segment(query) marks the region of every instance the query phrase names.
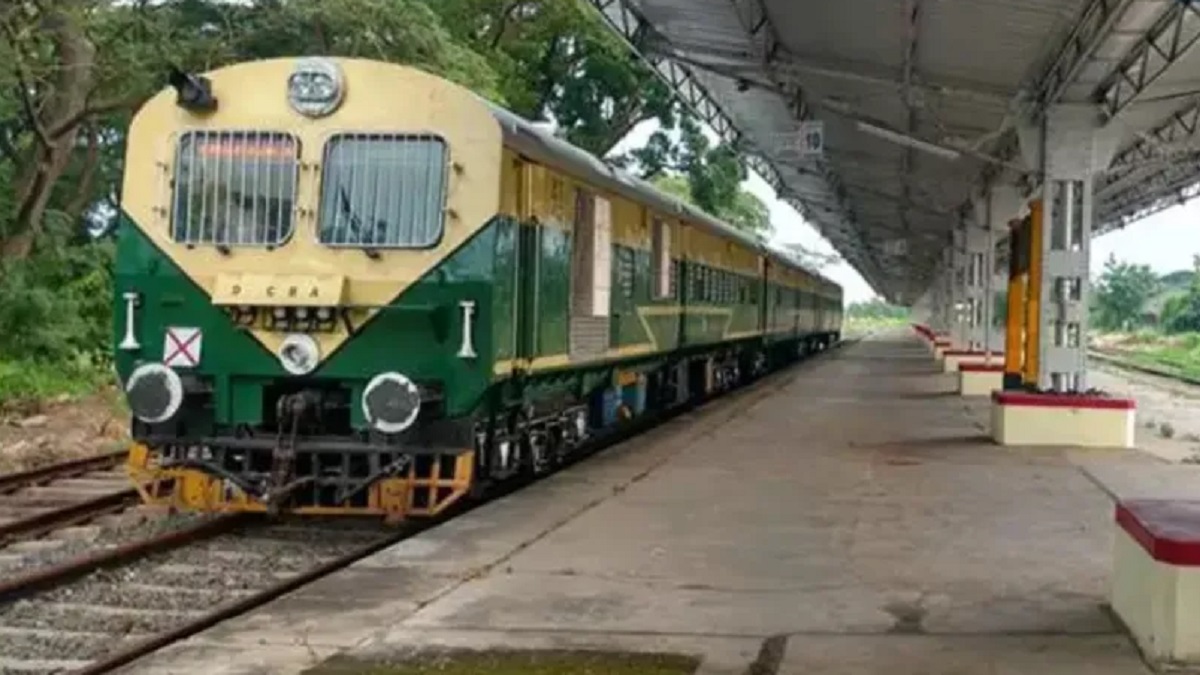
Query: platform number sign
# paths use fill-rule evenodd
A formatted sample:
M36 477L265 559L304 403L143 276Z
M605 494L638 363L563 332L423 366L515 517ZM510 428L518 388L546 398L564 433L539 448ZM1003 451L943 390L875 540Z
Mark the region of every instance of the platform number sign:
M822 121L816 120L801 122L800 129L800 154L805 157L820 156L824 154L824 125Z

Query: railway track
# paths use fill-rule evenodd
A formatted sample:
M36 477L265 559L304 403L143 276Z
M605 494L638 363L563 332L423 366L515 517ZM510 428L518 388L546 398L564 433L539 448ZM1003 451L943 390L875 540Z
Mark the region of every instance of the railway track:
M45 535L54 530L91 521L98 517L123 510L138 502L138 493L118 467L126 460L127 452L120 451L78 459L20 472L0 476L0 548L19 541ZM0 549L0 559L5 554Z
M170 644L246 612L413 535L529 484L525 481L508 484L482 500L456 508L438 518L389 528L379 523L340 519L278 521L243 515L206 516L168 515L140 526L140 536L127 532L88 546L78 555L39 560L8 571L0 565L0 673L31 675L70 672L80 675L107 673ZM571 465L691 409L691 405L597 438ZM755 399L780 389L800 373L790 367L740 389ZM859 342L860 337L843 340L836 348Z
M410 528L396 529L373 523L339 520L291 522L239 516L219 516L114 551L35 572L5 584L0 612L0 672L35 674L68 672L86 674L109 672L141 656L264 603L410 535Z
M1200 387L1200 379L1192 377L1166 367L1145 365L1125 357L1119 352L1104 350L1088 349L1088 357L1098 362L1112 366L1119 369L1136 372L1163 378L1189 385Z

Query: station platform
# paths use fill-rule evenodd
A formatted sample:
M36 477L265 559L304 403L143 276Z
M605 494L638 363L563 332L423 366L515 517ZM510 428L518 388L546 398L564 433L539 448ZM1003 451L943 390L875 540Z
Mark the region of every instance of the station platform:
M321 661L335 654L369 660L386 659L425 647L600 649L696 654L702 674L936 675L953 673L1130 675L1151 672L1106 607L1113 538L1113 501L1079 469L1084 463L1158 463L1139 451L999 448L987 436L988 405L964 401L915 337L900 331L848 345L679 418L545 481L424 533L238 619L234 619L122 669L122 673L319 673Z

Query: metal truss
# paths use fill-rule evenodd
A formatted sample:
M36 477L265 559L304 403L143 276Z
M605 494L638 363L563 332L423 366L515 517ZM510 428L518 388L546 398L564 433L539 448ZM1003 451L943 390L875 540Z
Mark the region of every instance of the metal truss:
M753 47L758 64L783 93L797 120L812 119L811 109L802 89L779 71L777 60L784 49L777 32L767 13L763 0L728 0L737 16ZM822 157L814 162L816 169L836 203L843 221L851 225L857 236L847 237L858 244L859 253L871 261L875 269L881 269L881 265L862 237L861 229L853 226L859 221L854 210L847 202L840 178L831 170ZM811 208L806 204L798 210L811 222Z
M1175 0L1149 28L1118 66L1093 92L1093 98L1111 119L1121 114L1193 46L1200 35L1200 15L1191 0ZM1127 29L1120 24L1128 11L1138 0L1092 0L1084 9L1071 33L1053 58L1033 92L1038 109L1043 110L1062 101L1064 95L1087 65L1094 61L1096 53L1107 52L1110 41L1120 40ZM1151 157L1156 142L1139 141L1135 146L1121 153L1113 163L1131 164L1137 159ZM1016 134L1011 131L1006 134L996 154L1006 161L1020 156L1020 145ZM1000 165L986 167L981 177L984 184L994 181L1004 169ZM1164 128L1153 131L1153 136L1160 139L1175 138L1178 131ZM1180 119L1172 119L1167 125L1188 127L1192 124Z
M1138 141L1116 155L1110 166L1110 173L1135 169L1139 164L1163 160L1170 161L1182 155L1195 153L1197 149L1174 150L1171 146L1193 139L1200 128L1200 102L1196 102L1181 110L1174 113L1164 122L1148 132Z
M1143 36L1118 67L1100 86L1097 91L1103 93L1102 104L1107 115L1111 118L1118 116L1193 47L1200 38L1200 12L1191 0L1177 0L1172 3L1147 34Z
M689 67L668 56L652 53L640 46L657 33L652 25L625 0L587 0L626 43L628 47L653 69L659 77L697 117L713 129L722 140L742 152L749 168L762 176L782 200L795 208L842 252L843 257L849 262L877 289L878 262L870 256L874 269L867 268L863 257L868 251L858 229L854 227L854 213L845 202L844 195L836 177L822 161L817 167L829 190L842 207L840 220L852 230L853 234L848 233L843 225L832 225L818 216L810 203L796 195L785 183L778 168L768 156L755 146L754 142L742 133ZM747 28L752 39L762 40L760 55L764 60L763 67L768 67L780 44L766 15L760 0L731 0L743 21L748 21ZM810 115L798 88L791 101L798 118L803 119Z
M1189 173L1189 177L1178 180L1169 190L1157 190L1151 194L1142 193L1123 204L1105 209L1108 213L1100 217L1094 231L1098 234L1125 227L1132 223L1172 207L1180 205L1200 196L1200 180L1196 179L1194 169L1199 167L1194 167Z
M588 0L633 51L645 62L651 66L664 83L674 91L688 108L716 132L723 142L738 146L744 142L741 134L732 121L696 79L688 68L672 60L651 55L641 48L641 44L655 31L652 26L627 6L624 0ZM774 167L770 167L762 174L769 183L780 180Z
M1098 194L1108 190L1116 190L1114 197L1104 199L1104 203L1117 205L1106 209L1102 222L1097 223L1096 231L1101 232L1124 227L1135 221L1200 196L1200 177L1197 173L1200 150L1192 141L1200 139L1200 101L1172 114L1159 126L1145 133L1139 141L1122 151L1114 158L1108 173L1097 187ZM1155 164L1162 164L1160 169L1145 177L1140 175L1141 170ZM1127 183L1134 187L1123 189Z
M1056 55L1037 86L1037 101L1039 105L1046 106L1058 102L1100 44L1111 35L1116 21L1132 3L1132 0L1093 0L1085 8L1073 30Z

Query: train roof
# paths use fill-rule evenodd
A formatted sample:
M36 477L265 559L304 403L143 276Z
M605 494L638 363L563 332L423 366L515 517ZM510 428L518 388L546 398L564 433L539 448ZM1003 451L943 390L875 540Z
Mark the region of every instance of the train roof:
M490 109L510 141L522 152L537 160L556 164L612 191L650 204L657 210L665 214L674 214L705 227L720 236L738 241L761 252L772 260L810 275L823 284L840 289L839 285L820 274L797 263L782 251L716 218L704 211L624 171L610 165L594 155L556 136L547 130L475 94Z

